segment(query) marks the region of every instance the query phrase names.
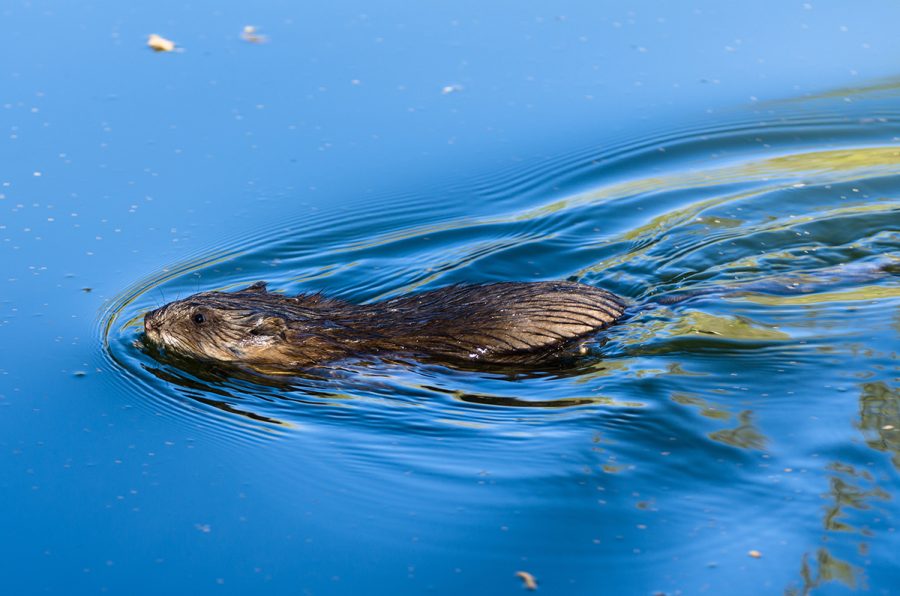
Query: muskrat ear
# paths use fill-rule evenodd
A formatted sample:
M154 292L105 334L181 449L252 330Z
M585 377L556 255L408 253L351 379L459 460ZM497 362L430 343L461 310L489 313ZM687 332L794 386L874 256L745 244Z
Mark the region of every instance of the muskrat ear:
M246 288L239 291L246 293L267 293L267 282L259 281L254 283Z
M277 336L283 337L287 327L286 322L280 317L266 316L259 319L251 332L254 335Z

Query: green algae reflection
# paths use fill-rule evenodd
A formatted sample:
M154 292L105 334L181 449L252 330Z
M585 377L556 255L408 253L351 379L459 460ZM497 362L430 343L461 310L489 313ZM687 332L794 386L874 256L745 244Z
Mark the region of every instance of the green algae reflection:
M877 451L889 454L894 467L900 469L900 391L890 387L884 382L863 383L860 399L860 418L859 427L864 433L867 446Z

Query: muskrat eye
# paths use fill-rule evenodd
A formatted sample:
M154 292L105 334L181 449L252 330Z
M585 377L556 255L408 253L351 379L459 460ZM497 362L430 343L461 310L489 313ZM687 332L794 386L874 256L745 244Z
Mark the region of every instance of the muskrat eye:
M192 316L192 319L194 323L199 325L204 323L205 322L205 318L203 314L201 313L197 313Z

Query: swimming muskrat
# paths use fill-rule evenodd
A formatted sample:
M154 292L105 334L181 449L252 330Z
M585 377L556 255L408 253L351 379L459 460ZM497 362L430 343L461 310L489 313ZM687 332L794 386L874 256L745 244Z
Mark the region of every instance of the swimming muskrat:
M577 354L580 341L610 326L625 317L626 300L608 291L577 282L561 281L553 282L505 282L474 285L458 285L369 304L357 304L316 294L286 295L268 292L263 281L236 292L205 291L146 313L143 327L150 343L178 356L248 367L261 372L295 372L352 357L398 354L458 363L511 364L548 363L561 356ZM691 290L655 296L641 308L678 303L692 298L753 292L799 294L815 292L832 283L862 282L900 273L900 260L891 254L877 260L829 267L810 273L788 274L729 286L696 287Z
M179 354L210 361L243 365L266 372L287 372L301 370L347 358L371 354L404 354L454 361L505 363L545 360L568 350L577 340L603 330L624 316L626 301L612 293L578 282L505 282L475 285L458 285L369 304L357 304L316 294L289 296L268 292L263 281L236 292L202 292L147 313L143 322L148 341Z

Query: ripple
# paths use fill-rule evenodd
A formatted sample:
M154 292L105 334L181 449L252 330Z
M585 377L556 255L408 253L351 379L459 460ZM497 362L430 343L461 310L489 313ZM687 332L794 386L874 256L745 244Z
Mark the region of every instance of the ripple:
M100 331L109 365L122 372L118 379L144 408L230 440L275 440L293 433L352 427L373 437L475 437L487 448L515 437L544 441L548 434L573 437L596 431L616 434L642 420L655 423L674 409L690 413L695 401L671 402L673 392L700 394L708 410L727 412L726 419L708 419L702 433L685 419L663 433L735 453L769 448L763 430L754 435L730 402L742 391L769 394L764 380L749 380L739 392L722 385L722 368L774 370L785 361L815 369L830 341L853 342L860 330L827 331L852 303L857 321L882 321L900 296L890 264L897 262L900 243L900 118L891 104L858 102L848 107L818 99L807 103L728 114L716 121L588 148L456 182L422 194L369 195L333 212L307 210L272 226L221 242L215 253L195 255L127 288L103 311ZM141 315L163 301L200 290L227 290L262 278L283 293L323 290L355 301L371 301L455 283L499 280L574 279L600 285L632 299L632 317L591 344L591 354L579 361L548 368L459 370L400 359L342 363L294 377L267 377L161 359L141 346Z

